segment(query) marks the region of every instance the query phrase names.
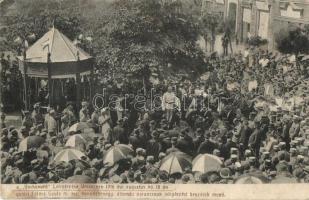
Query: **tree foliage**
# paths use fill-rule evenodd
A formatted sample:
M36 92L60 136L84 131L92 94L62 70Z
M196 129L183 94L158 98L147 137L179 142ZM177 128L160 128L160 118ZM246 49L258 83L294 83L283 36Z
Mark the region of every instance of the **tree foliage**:
M290 27L287 29L283 29L278 32L275 37L275 39L277 46L278 50L283 53L291 53L295 54L304 53L308 53L309 51L309 38L307 32L306 34L306 29L303 29L299 27Z
M5 21L6 29L3 34L7 38L6 49L18 51L20 45L13 41L20 37L22 41L29 36L34 34L38 40L53 25L66 35L72 40L76 39L81 34L85 35L78 44L83 48L96 56L96 64L98 69L107 69L115 74L137 77L142 77L147 81L152 73L161 76L173 76L179 72L194 72L199 73L204 64L202 51L197 47L196 43L197 39L200 34L200 28L193 13L182 12L184 7L195 9L195 4L179 0L175 1L141 0L55 0L16 0L16 13L9 13ZM92 40L85 40L85 36L90 36Z
M203 56L202 52L196 45L196 41L199 34L198 27L191 17L180 12L181 4L179 1L162 3L156 0L138 0L134 1L118 0L112 5L113 12L109 17L104 19L95 31L94 35L95 45L94 49L98 59L98 63L108 66L117 73L127 75L143 77L149 77L151 72L162 76L184 70L187 72L193 70L198 72L203 63Z
M34 34L36 39L37 39L44 35L53 25L59 29L67 36L71 39L73 39L82 32L81 27L81 23L83 22L83 18L81 15L81 6L85 9L91 5L87 5L87 1L81 0L57 0L53 1L47 0L29 0L25 1L21 0L16 0L15 7L13 11L6 13L6 20L4 20L5 29L1 32L7 41L6 48L12 50L18 50L18 44L15 43L16 38L20 38L21 40L28 39L27 37ZM30 43L35 41L29 41Z

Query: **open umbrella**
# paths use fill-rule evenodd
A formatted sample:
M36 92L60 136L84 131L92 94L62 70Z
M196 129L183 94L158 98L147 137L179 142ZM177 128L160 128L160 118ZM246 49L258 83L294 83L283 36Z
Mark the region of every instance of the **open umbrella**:
M114 146L110 147L106 153L103 158L103 162L104 164L108 164L112 165L122 159L128 158L126 157L131 154L131 156L134 152L132 148L130 146L122 144L115 144Z
M83 132L83 130L89 128L88 124L84 122L79 122L74 124L69 128L68 132L76 132L80 131Z
M309 60L309 55L302 57L301 61L304 61Z
M169 174L179 173L183 173L185 169L189 167L191 168L192 166L192 158L188 155L182 152L172 152L162 160L162 163L160 167L160 170L165 171Z
M19 143L19 152L26 151L30 149L31 148L37 148L41 146L45 141L45 139L39 136L28 136Z
M297 179L292 177L288 177L280 175L278 176L277 176L270 182L273 184L287 184L298 183Z
M244 175L239 177L233 182L236 184L264 184L269 182L269 181L266 177L261 174L262 175L258 174L246 174Z
M72 135L67 141L65 145L65 146L69 147L73 147L78 149L80 150L84 150L86 146L87 141L79 134L75 134L77 135Z
M95 183L94 179L88 176L84 175L74 175L63 181L61 182L64 183Z
M85 154L78 150L74 149L70 149L72 148L68 149L65 149L61 151L54 157L54 161L57 162L62 162L60 161L68 162L72 160L76 159L80 160L81 158L81 157L85 156Z
M193 164L192 171L200 172L204 173L212 171L219 171L221 168L223 164L220 158L216 156L209 154L199 154L199 155L195 157L192 163Z

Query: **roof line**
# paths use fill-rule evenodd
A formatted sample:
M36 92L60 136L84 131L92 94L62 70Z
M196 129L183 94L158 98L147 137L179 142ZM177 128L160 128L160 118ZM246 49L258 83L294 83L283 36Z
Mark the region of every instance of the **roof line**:
M61 38L64 42L66 46L67 46L71 53L74 57L76 60L77 62L78 59L76 55L74 54L73 49L71 49L69 45L67 43L63 37L63 34L58 30L56 31L58 31Z
M52 51L52 49L54 41L54 33L55 29L53 25L52 31L52 35L50 47L50 52L49 53L53 52Z

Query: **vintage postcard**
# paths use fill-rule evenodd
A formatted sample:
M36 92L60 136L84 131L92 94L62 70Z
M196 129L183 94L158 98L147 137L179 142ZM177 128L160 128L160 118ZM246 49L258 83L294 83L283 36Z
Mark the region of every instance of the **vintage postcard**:
M0 199L127 199L232 200L263 199L302 200L309 199L309 63L309 0L0 0L0 97L1 171Z

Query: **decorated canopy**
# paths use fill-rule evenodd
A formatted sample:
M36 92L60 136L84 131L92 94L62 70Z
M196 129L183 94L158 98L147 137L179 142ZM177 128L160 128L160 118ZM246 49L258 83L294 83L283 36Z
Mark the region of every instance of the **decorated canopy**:
M56 28L52 28L51 30L47 32L44 36L34 43L26 52L27 75L31 77L48 77L48 53L50 53L50 60L51 78L73 78L77 73L84 74L90 74L91 68L91 63L92 57L77 46L73 44L73 42L64 35ZM24 72L23 56L17 58L20 60L20 69L23 74Z

